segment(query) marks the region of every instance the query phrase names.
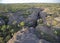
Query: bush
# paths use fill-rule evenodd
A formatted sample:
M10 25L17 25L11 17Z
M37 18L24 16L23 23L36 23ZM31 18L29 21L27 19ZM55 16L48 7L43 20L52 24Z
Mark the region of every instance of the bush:
M60 30L59 29L55 29L54 32L55 35L60 36Z
M19 25L23 27L25 24L23 21L22 22L21 21Z
M37 22L37 24L43 24L43 20L42 19L38 19Z

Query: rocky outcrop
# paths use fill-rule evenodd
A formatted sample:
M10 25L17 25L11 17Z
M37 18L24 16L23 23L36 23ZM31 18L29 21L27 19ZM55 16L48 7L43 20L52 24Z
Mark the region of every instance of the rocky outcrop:
M26 19L22 16L21 15L23 14L19 14L11 13L9 15L9 20L8 24L10 25L14 25L19 23L24 20ZM21 13L21 12L20 11L20 13ZM15 23L14 24L14 22L15 22Z
M39 13L42 13L40 12L44 10L40 8L29 8L31 9L26 9L31 13L27 15L29 16L26 18L25 18L23 14L24 14L26 10L24 11L17 11L13 13L14 12L10 12L2 13L1 14L8 17L9 21L7 24L11 25L15 24L13 25L18 24L22 21L23 21L27 24L25 25L34 26L38 23L36 23L37 19L39 19L39 17L46 18L41 16L44 15L45 16L43 13L42 15ZM27 13L28 13L28 12L27 11ZM15 23L14 24L14 22L15 22Z
M35 36L37 35L33 34L34 28L32 27L30 27L29 31L28 28L24 28L20 31L16 33L16 37L12 36L14 37L12 39L15 41L10 40L8 43L35 43L39 42L39 39ZM31 30L32 30L32 31L31 32ZM15 39L16 40L14 40L14 39ZM11 42L11 41L12 41L13 42Z
M47 34L53 35L53 33L51 29L45 26L38 25L36 28L37 31L41 31Z
M12 16L11 16L10 21L12 19L12 22L13 20L19 21L18 24L21 21L25 22L25 25L26 27L19 31L13 37L12 39L9 40L7 43L50 43L53 42L53 43L59 43L58 41L56 41L59 38L53 33L53 29L52 29L46 26L46 20L45 17L46 17L46 13L45 12L42 12L42 9L39 8L33 8L32 12L33 11L32 14L28 15L28 17L27 18L23 18L23 16L13 16L17 18L12 19ZM44 25L37 25L37 21L38 19L42 18L43 22ZM19 21L20 20L20 21Z
M9 41L6 43L45 43L43 42L48 43L50 42L43 40L45 39L41 39L37 38L37 37L34 33L34 28L32 27L28 28L23 28L21 31L17 32L15 36L13 36L13 38ZM12 40L13 40L13 41L12 42Z
M54 34L54 30L45 26L39 25L36 27L36 31L39 32L37 34L38 38L43 38L52 42L55 42L56 40L56 43L59 37Z
M19 42L20 43L38 43L39 40L38 39L35 34L30 33L26 32L28 33L24 33L20 36L17 36L17 40L13 43Z
M0 13L2 15L8 17L9 21L7 24L10 25L14 25L19 23L24 20L26 19L22 16L24 16L23 13L24 15L24 11L18 11L16 12L12 13L14 12L12 12ZM15 22L15 23L14 24L14 22Z
M41 18L43 19L43 23L47 24L46 23L46 19L45 18L46 14L41 12L43 11L42 10L44 9L36 8L32 11L34 12L28 16L25 21L26 25L32 27L30 26L35 27L37 25L37 21L40 17Z
M36 29L34 28L35 27L37 26L37 21L39 18L42 18L44 21L43 21L45 24L46 20L45 20L45 16L44 13L42 13L42 9L39 8L34 8L33 13L28 16L25 20L23 20L26 23L27 28L24 28L16 33L16 35L13 36L13 38L6 43L42 43L45 42L45 43L48 43L48 41L42 40L42 41L37 37L35 33L36 32ZM20 18L23 19L23 18ZM14 40L12 41L12 40ZM15 17L15 16L14 16ZM16 17L17 18L17 17ZM15 19L15 18L14 19Z

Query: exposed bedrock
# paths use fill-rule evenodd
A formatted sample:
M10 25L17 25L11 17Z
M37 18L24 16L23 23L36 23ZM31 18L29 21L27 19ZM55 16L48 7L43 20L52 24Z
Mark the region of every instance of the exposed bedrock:
M36 8L33 12L33 13L28 16L25 21L26 25L32 27L37 26L37 20L41 18L43 19L43 23L46 24L46 18L45 20L46 14L47 13L42 12L42 9L41 11L39 7L38 9Z
M46 40L37 38L37 37L34 33L34 29L36 29L32 27L28 27L24 29L22 29L22 30L17 32L15 36L13 36L13 38L8 42L6 43L51 43L47 41Z
M46 24L46 19L45 21L46 13L41 12L43 11L43 9L37 8L33 8L33 12L26 18L23 20L26 24L27 27L24 28L16 33L16 35L14 35L12 39L11 39L6 43L49 43L51 42L44 40L46 39L39 39L36 34L36 28L35 28L37 25L37 20L41 18L43 19L43 23ZM11 19L12 19L12 18L11 17ZM41 27L41 29L42 29L42 28Z

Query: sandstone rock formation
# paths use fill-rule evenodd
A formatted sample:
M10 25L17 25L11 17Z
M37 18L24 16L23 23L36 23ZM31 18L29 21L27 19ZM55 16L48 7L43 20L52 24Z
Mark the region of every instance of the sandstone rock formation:
M34 34L34 28L33 27L30 27L30 29L29 28L26 28L24 30L23 29L22 30L16 33L16 35L15 36L13 36L13 38L9 41L7 43L49 43L49 42L42 39L38 39L37 36ZM22 31L23 31L23 32ZM22 33L21 33L22 32Z
M9 40L7 43L51 43L51 42L49 42L51 40L53 43L55 43L54 41L56 41L55 39L57 39L58 37L54 35L54 33L53 33L53 29L51 30L51 28L49 28L46 26L46 19L45 18L46 17L46 13L42 12L42 9L39 8L34 8L32 14L31 14L28 17L24 19L24 18L20 16L21 18L20 18L20 21L24 21L25 22L25 25L26 27L16 33L13 37L13 38ZM43 22L44 25L42 26L41 25L37 25L37 21L38 19L42 18ZM12 20L16 20L19 16L14 16L14 17L17 17ZM59 43L59 42L56 42L56 43ZM21 20L22 18L23 20ZM41 33L42 31L43 33ZM49 40L48 42L47 40ZM39 32L36 32L39 31ZM36 34L36 33L38 33ZM38 34L38 36L37 35ZM45 34L43 35L43 34ZM47 35L45 36L45 35ZM41 38L43 38L41 39ZM51 38L49 39L49 38ZM12 18L11 18L12 19ZM19 19L18 20L19 20ZM39 32L40 32L40 33ZM40 34L41 33L41 34ZM41 35L42 34L42 35ZM46 40L45 39L46 39Z
M31 14L26 18L25 23L28 24L26 25L31 27L32 25L33 27L37 25L37 21L40 17L41 18L43 19L43 23L47 24L46 23L46 19L45 18L46 14L42 13L42 10L44 9L36 8L32 11L34 12Z

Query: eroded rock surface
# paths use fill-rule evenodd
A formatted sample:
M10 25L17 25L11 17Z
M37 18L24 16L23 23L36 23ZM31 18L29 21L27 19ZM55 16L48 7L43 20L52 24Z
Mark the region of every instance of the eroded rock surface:
M48 43L48 41L42 40L41 40L38 38L37 37L34 33L33 30L34 32L34 28L32 27L23 29L20 31L15 34L17 34L15 38L13 35L13 39L12 37L13 41L11 40L8 42L6 43L44 43L42 42ZM15 40L14 41L14 39L15 39Z
M55 40L53 40L58 37L54 35L53 30L51 30L51 28L49 28L46 26L46 20L45 17L46 17L46 13L42 12L42 10L40 10L40 8L34 8L34 9L31 15L31 14L26 18L25 19L22 17L20 18L20 21L24 21L26 24L25 24L27 27L26 27L16 33L13 37L13 38L8 41L7 43L52 43L48 41L47 40L50 40L54 42ZM37 25L37 21L38 19L42 18L44 26L41 26L41 25ZM36 32L39 31L38 34L39 34L39 37L37 37ZM18 16L13 16L15 17L18 18L17 22L19 19ZM43 33L40 34L39 32L42 31ZM41 40L41 36L43 36ZM21 20L22 18L23 20ZM47 34L49 35L47 36ZM54 39L52 37L54 37ZM15 19L16 20L15 18L13 20ZM47 40L44 39L47 39ZM41 34L43 34L41 35ZM51 38L49 39L49 38ZM11 19L12 19L12 18ZM44 34L44 35L43 35ZM46 35L46 36L45 35ZM40 38L39 37L40 37ZM56 43L57 43L57 42Z

